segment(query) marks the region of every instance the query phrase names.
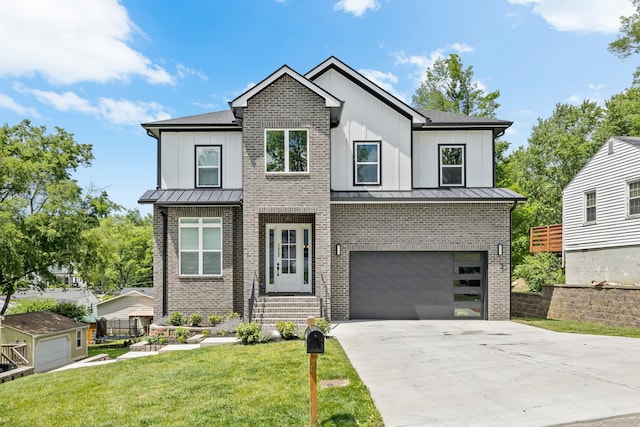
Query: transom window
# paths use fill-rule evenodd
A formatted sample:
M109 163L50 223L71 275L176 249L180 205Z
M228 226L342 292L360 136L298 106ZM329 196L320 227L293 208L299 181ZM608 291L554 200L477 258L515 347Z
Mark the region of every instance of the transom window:
M221 146L196 146L196 187L221 187Z
M464 146L460 145L439 145L440 167L440 186L465 186L465 181L464 171L465 153Z
M590 191L585 194L585 222L596 222L596 191Z
M180 275L191 275L195 276L212 275L216 276L222 274L222 218L179 218L179 225Z
M283 173L292 172L308 172L308 131L296 129L269 129L265 131L265 152L266 172L279 172Z
M355 142L354 157L354 185L365 185L367 184L376 185L380 184L380 142L368 141L361 142Z
M640 181L636 181L628 183L628 191L629 195L628 210L630 216L640 215Z

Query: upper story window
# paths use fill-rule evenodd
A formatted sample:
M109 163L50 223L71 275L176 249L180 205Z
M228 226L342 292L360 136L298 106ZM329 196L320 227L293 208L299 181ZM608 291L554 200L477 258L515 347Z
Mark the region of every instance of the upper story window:
M378 185L381 183L380 176L380 141L363 141L361 142L354 142L354 185Z
M218 276L222 274L222 218L179 218L179 237L180 275L185 275L198 276L209 275Z
M596 221L596 191L590 191L585 193L585 222L590 223Z
M440 174L440 186L465 186L465 147L462 145L439 145L439 152Z
M196 187L221 187L221 146L196 146Z
M269 129L265 131L265 152L266 172L284 173L293 172L291 173L308 172L308 131L297 129Z
M628 212L629 216L640 215L640 181L635 181L628 184Z

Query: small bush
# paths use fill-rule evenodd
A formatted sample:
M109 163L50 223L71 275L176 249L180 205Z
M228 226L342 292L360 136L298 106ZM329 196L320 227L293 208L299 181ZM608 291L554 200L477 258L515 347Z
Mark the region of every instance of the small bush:
M199 313L192 313L189 318L189 322L191 326L198 327L201 322L203 318L203 316Z
M220 315L215 314L211 314L208 318L209 322L214 326L218 325L221 321L222 320Z
M286 340L297 338L297 328L294 322L290 321L280 321L275 324L276 329L282 338Z
M175 331L175 333L176 339L178 343L185 343L189 337L189 330L186 328L182 327L178 327Z
M315 319L315 321L316 325L325 336L328 335L331 329L331 323L326 319L322 317L320 317Z
M202 330L202 334L204 337L208 337L212 334L211 333L209 329L206 329Z
M173 326L182 326L185 322L185 317L181 312L177 311L171 313L168 319L168 323Z
M215 335L223 335L221 336L233 335L235 334L238 326L242 324L242 320L238 318L230 320L226 320L223 322L210 329L211 333Z
M557 284L564 283L565 279L560 257L550 253L537 253L533 255L528 255L524 257L522 263L515 267L513 271L513 276L515 279L524 278L527 282L531 291L536 292L540 292L543 284Z
M258 337L260 343L265 343L270 341L273 339L273 335L270 331L263 329L262 328L259 335L259 339Z
M226 320L230 320L237 319L241 316L236 312L231 312L228 316L227 314Z
M240 339L243 344L254 344L260 342L261 333L262 329L262 325L257 322L253 322L249 323L244 323L240 324L237 328L236 335L238 339Z

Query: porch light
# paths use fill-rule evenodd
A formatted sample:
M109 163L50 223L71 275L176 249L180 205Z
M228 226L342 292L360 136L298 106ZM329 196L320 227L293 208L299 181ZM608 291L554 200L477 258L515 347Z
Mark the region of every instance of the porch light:
M335 251L336 255L341 255L341 246L340 244L336 244Z
M498 255L502 256L503 254L503 245L498 243L497 248Z

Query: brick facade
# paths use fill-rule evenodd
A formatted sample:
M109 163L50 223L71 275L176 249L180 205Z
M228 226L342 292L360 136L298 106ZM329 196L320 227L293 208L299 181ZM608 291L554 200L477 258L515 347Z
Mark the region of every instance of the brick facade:
M480 251L488 253L487 293L488 303L487 319L492 320L505 320L509 319L510 289L510 204L501 204L442 203L438 204L347 204L333 205L331 211L331 231L332 245L341 244L341 255L332 254L332 320L349 319L349 251ZM497 244L503 244L503 256L497 253Z

